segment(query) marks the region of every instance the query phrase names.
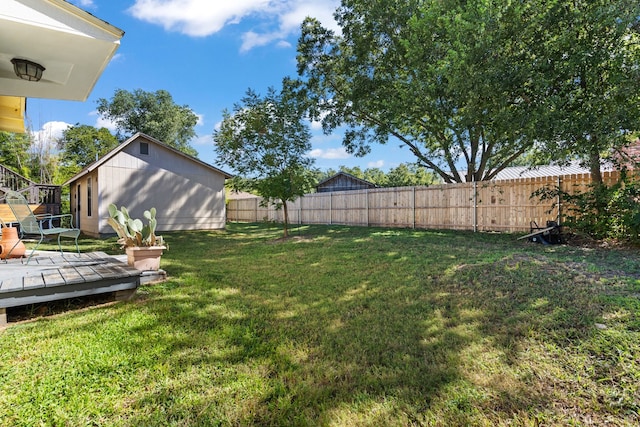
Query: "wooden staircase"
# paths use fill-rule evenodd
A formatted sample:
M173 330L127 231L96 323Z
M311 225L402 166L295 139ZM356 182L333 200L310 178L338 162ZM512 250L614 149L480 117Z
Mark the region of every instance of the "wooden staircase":
M6 223L14 222L15 218L9 207L4 201L4 195L8 189L22 193L28 201L34 213L39 214L47 213L57 215L61 214L61 187L54 185L36 183L8 168L0 164L0 219Z

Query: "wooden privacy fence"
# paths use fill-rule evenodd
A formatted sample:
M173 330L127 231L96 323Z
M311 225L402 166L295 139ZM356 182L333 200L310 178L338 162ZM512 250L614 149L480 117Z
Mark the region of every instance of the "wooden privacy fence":
M513 232L529 231L532 220L542 227L548 219L561 223L567 208L560 199L543 201L531 195L537 190L544 188L559 188L566 193L575 193L587 190L591 180L590 174L555 177L531 178L471 183L449 184L425 187L399 187L309 194L287 205L290 224L332 224L366 226ZM258 222L262 221L283 222L283 210L276 211L274 206L260 207L261 198L228 199L226 220L238 222ZM603 178L606 184L618 182L619 172L604 172Z

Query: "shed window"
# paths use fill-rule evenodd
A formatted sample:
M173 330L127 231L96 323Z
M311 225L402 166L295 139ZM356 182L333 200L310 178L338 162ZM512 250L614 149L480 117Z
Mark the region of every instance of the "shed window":
M149 144L145 142L140 142L140 154L144 155L148 155L149 153Z

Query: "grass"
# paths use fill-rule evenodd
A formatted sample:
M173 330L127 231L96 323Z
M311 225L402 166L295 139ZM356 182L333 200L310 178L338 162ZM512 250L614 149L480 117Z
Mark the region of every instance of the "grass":
M534 245L508 235L325 226L293 228L293 239L280 242L281 230L274 225L230 224L225 232L186 232L166 235L171 246L161 261L171 280L141 287L133 301L100 305L15 324L0 333L0 425L22 426L51 425L167 426L298 425L372 426L389 425L637 425L640 421L640 254L636 251ZM83 240L83 249L114 251L113 241Z

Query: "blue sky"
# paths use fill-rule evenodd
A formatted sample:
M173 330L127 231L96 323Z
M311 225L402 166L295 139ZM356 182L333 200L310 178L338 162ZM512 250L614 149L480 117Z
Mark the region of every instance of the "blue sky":
M51 140L60 136L63 129L77 123L113 129L111 124L101 119L96 112L98 98L111 98L116 89L154 91L167 90L177 104L189 106L201 119L196 129L199 138L191 142L202 160L225 169L225 165L216 162L212 136L225 108L231 110L249 87L263 94L270 85L278 89L284 76L296 76L296 46L300 25L305 16L315 16L327 27L336 28L332 15L340 0L72 0L70 2L125 31L121 45L86 102L60 101L30 98L27 103L27 118L31 128L39 134L40 140ZM378 167L386 171L404 162L412 162L416 159L395 140L383 146L375 145L371 154L361 158L352 157L341 146L341 134L323 135L318 126L312 124L312 151L308 154L316 160L316 166L324 170L341 166Z

